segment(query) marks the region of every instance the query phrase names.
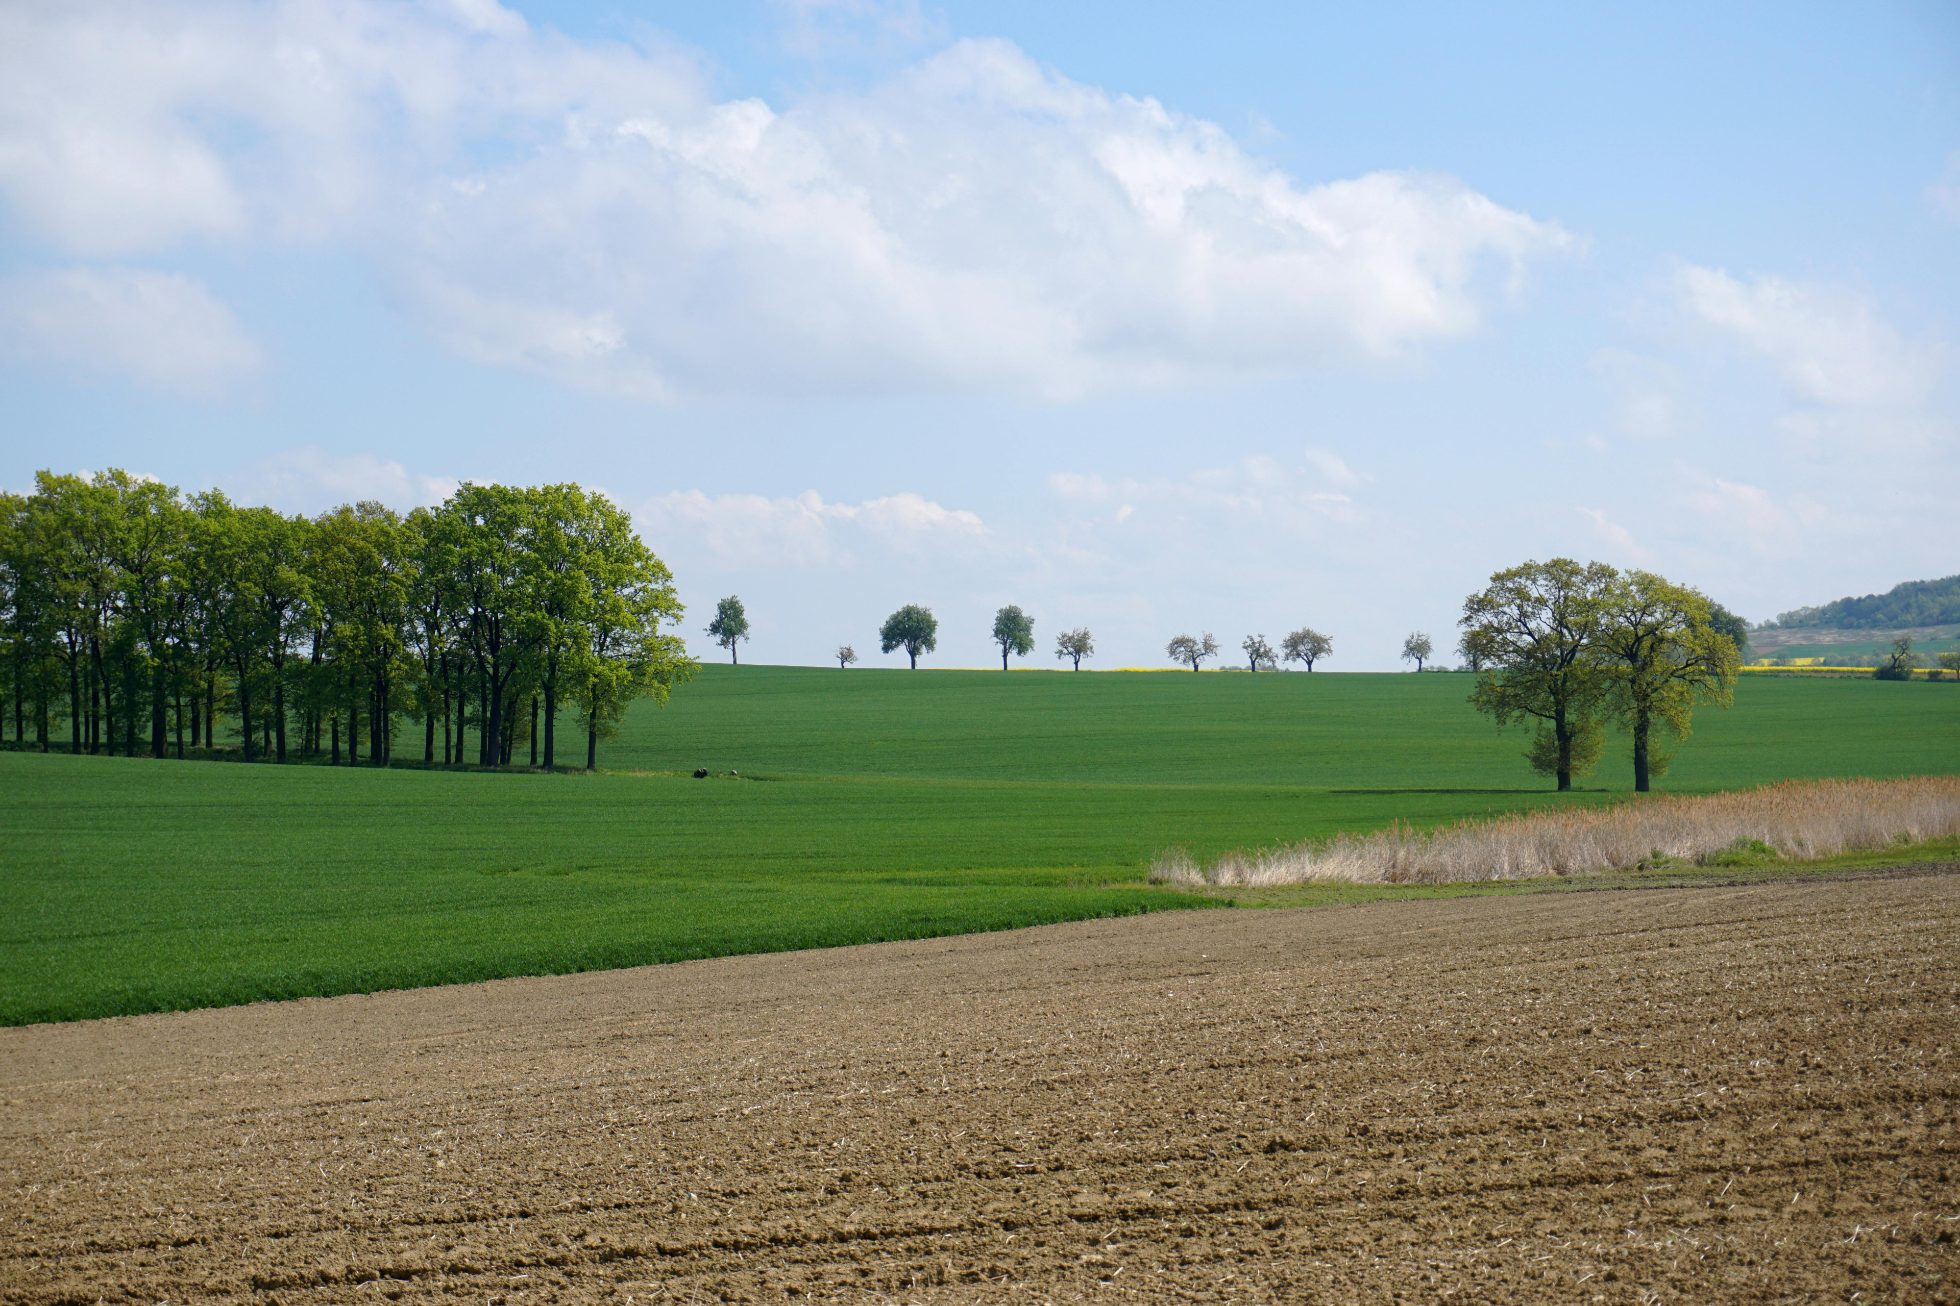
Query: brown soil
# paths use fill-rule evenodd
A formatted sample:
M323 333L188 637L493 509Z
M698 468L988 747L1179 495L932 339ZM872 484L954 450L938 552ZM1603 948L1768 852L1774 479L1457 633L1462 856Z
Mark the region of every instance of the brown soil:
M1492 1300L1954 1300L1960 1297L1960 875L1410 903L1298 912L1212 911L944 940L0 1032L0 1300L190 1302L873 1300Z

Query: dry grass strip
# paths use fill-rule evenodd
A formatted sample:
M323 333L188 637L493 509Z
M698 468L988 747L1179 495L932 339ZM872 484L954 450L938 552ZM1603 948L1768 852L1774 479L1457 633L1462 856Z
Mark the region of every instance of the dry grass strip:
M1189 885L1268 886L1323 880L1374 883L1446 883L1582 875L1645 866L1822 858L1894 844L1960 837L1960 777L1913 777L1904 779L1796 781L1722 794L1649 796L1606 807L1533 812L1421 831L1402 824L1366 834L1341 834L1330 840L1231 854L1206 867L1175 851L1160 858L1151 871L1152 882Z

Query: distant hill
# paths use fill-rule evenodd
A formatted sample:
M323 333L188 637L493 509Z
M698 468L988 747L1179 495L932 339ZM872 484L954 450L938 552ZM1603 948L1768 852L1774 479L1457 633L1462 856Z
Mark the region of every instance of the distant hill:
M1881 595L1842 598L1819 606L1802 608L1781 614L1763 629L1797 629L1830 628L1859 630L1930 626L1960 622L1960 574L1940 579L1906 582Z

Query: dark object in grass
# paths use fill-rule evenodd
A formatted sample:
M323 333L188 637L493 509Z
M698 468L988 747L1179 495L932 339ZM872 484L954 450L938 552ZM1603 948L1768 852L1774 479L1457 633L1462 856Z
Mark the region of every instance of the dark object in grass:
M698 768L693 773L693 778L700 779L708 778L709 774L708 770L704 768Z

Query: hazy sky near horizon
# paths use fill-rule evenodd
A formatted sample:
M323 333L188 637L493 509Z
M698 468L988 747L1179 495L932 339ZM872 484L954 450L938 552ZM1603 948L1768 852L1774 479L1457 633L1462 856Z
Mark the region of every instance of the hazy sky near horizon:
M1335 639L1327 670L1388 669L1409 630L1428 630L1446 662L1462 598L1501 565L1560 553L1661 570L1755 619L1960 567L1960 5L1897 4L1212 6L777 0L728 4L329 0L270 3L0 3L0 487L26 489L35 471L119 467L300 512L369 497L406 509L463 481L577 481L612 495L677 574L696 646L718 595L740 593L755 625L744 661L819 662L844 641L877 666L876 626L899 603L925 602L941 617L939 665L987 665L992 611L1011 601L1035 614L1040 665L1061 628L1089 625L1103 666L1161 663L1171 634L1212 630L1231 656L1242 636L1314 625Z

